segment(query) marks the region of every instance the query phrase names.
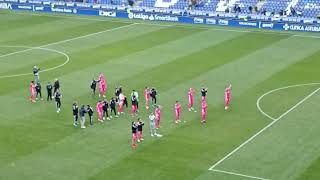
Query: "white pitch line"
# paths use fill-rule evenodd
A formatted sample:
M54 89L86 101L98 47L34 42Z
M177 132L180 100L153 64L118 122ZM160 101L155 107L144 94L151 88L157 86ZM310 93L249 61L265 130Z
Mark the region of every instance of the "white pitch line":
M320 39L320 36L306 35L294 34L296 33L290 32L280 32L282 31L274 32L270 31L270 32L255 30L241 30L231 29L215 28L218 26L206 27L200 27L188 25L178 24L171 25L158 23L152 22L142 23L144 22L139 22L134 24L150 25L168 27L174 26L179 27L188 28L199 29L203 29L217 31L233 32L246 33L254 33L267 34L286 35L291 35L294 37L311 38ZM22 15L50 17L62 18L71 19L75 19L95 21L117 22L122 23L132 23L132 21L123 19L119 20L115 19L105 19L91 18L72 16L65 16L57 14L58 15L40 14L34 14L26 13L14 12L15 15Z
M310 94L300 101L295 105L280 116L269 124L262 129L251 137L236 148L228 154L225 156L220 160L210 167L209 170L213 170L213 169L224 161L240 149L251 141L256 137L266 130L281 119L283 117L286 115L298 106L309 98L313 95L320 90L320 88L318 88Z
M63 54L60 50L59 52L55 50L46 48L47 49L44 48L53 45L61 44L64 43L79 39L88 37L103 33L112 31L124 28L131 26L136 25L136 23L132 23L132 24L121 26L114 28L108 29L101 31L85 35L72 38L64 40L43 45L36 47L28 47L29 49L22 50L6 54L0 56L0 58L6 57L12 55L29 51L36 49L45 49L45 50L54 51L64 55L66 55L64 52ZM6 78L22 76L29 75L33 73L24 73L22 74L10 75L0 76L0 80L2 78ZM69 62L69 56L67 55L68 56L68 60L64 63L63 64L56 67L43 70L39 71L41 72L44 72L58 68L63 66L67 63ZM19 46L14 46L17 47ZM13 45L12 47L14 47ZM22 47L21 45L20 47Z
M212 171L219 172L221 173L233 175L238 176L240 176L253 179L264 180L271 180L269 179L263 178L254 176L248 175L237 173L232 172L228 171L221 170L215 169L210 170Z
M271 119L271 120L275 120L278 119L271 116L265 112L263 110L260 105L261 100L266 96L277 91L291 88L305 86L319 85L320 83L308 83L306 84L299 84L287 86L275 89L272 90L267 92L259 97L256 103L256 105L259 111L265 116Z
M53 70L61 67L65 65L70 61L70 57L65 53L57 50L41 47L36 47L20 46L0 46L1 47L12 47L25 48L36 49L48 51L54 52L62 55L65 56L66 60L66 61L61 64L54 67L53 67L46 69L45 69L40 72L44 72ZM18 77L20 76L31 75L34 73L24 73L20 74L8 75L0 76L0 79L5 78Z

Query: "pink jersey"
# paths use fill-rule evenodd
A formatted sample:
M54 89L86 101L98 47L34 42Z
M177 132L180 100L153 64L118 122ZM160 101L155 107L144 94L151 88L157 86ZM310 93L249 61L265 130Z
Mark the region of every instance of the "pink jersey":
M230 99L231 95L231 89L229 86L227 89L226 87L225 93L225 97L228 99Z
M105 78L103 74L100 74L99 77L99 87L102 89L106 89L106 82Z
M98 102L96 106L97 113L98 112L100 113L103 112L103 103L102 102Z
M206 101L203 101L201 106L202 110L202 113L206 113L207 109L207 105Z
M189 102L193 102L194 98L193 92L191 89L188 93L188 98Z
M31 83L30 82L29 89L31 94L35 94L36 93L35 84Z
M160 119L161 115L161 111L160 108L156 108L155 110L155 114L157 119Z
M175 110L178 112L180 112L181 108L181 106L179 102L175 104Z
M144 96L146 100L149 100L150 98L150 94L149 89L145 89L144 92Z

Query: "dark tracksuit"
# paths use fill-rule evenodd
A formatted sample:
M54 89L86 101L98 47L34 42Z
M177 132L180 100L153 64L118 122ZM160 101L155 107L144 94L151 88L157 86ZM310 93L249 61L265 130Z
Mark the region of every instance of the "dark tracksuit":
M41 99L42 97L41 88L41 84L40 83L36 84L36 88L35 86L36 90L36 98L37 96L37 99L39 94Z
M94 111L93 111L92 107L88 107L88 112L90 123L90 125L93 125L93 115Z
M55 81L54 84L54 92L55 94L57 90L60 89L60 85L59 81Z
M49 83L46 87L47 91L47 101L52 100L52 92L53 86L50 84Z
M72 108L74 120L74 124L77 124L78 122L78 116L79 110L77 105L75 104L73 104Z
M107 101L103 101L103 117L105 117L105 115L108 119L109 115L108 113L109 105Z
M56 91L55 96L56 106L58 110L61 106L61 95L58 91L57 93Z
M117 115L116 106L116 101L115 100L111 100L110 103L110 115L111 117L113 111L114 113L115 117Z

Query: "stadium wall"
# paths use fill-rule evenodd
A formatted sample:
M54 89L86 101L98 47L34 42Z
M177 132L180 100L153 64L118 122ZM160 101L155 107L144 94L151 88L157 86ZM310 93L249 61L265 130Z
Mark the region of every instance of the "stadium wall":
M183 16L180 14L171 14L159 12L149 11L145 9L131 11L124 7L120 8L106 9L100 6L98 9L92 5L83 4L82 6L73 3L68 5L68 3L56 4L52 5L50 2L42 1L10 0L9 2L4 0L0 0L0 9L17 10L26 10L36 12L59 13L82 15L102 16L107 17L118 18L133 19L137 19L149 21L159 21L180 23L195 24L202 24L222 26L241 27L248 28L265 29L274 30L291 31L314 32L320 32L320 24L317 22L304 23L294 22L282 22L266 21L247 19L231 19L218 17L194 16Z

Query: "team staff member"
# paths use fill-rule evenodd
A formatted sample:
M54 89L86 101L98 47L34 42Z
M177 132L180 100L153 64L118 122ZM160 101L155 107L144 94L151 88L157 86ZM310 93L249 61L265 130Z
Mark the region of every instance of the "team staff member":
M79 111L78 107L77 102L74 102L72 106L73 115L74 119L74 124L72 125L77 126L78 124L78 115Z
M110 102L110 118L112 118L112 113L114 113L115 117L119 117L117 115L116 106L116 102L115 98L112 98Z
M107 100L105 99L103 102L103 119L104 121L106 116L108 121L109 120L110 120L108 111L109 109L109 104Z
M100 80L95 80L93 77L93 79L90 86L92 92L92 96L94 97L96 93L96 88L97 84L99 81Z
M60 92L59 91L58 89L55 94L55 99L56 103L57 113L61 112L60 111L61 103L61 96L62 96Z
M42 89L40 82L38 82L35 87L36 91L36 99L38 99L38 95L39 95L41 100L43 100L42 95L41 89Z
M46 87L47 91L47 101L51 100L52 102L52 91L53 87L51 83L49 81Z
M60 89L60 83L58 79L55 79L54 86L54 93L55 95L56 91Z
M89 105L87 105L87 110L89 117L90 126L94 125L93 124L93 112L94 114L93 108Z
M85 125L85 114L88 112L86 108L85 109L85 105L82 105L79 113L80 117L80 128L82 129L86 128Z

